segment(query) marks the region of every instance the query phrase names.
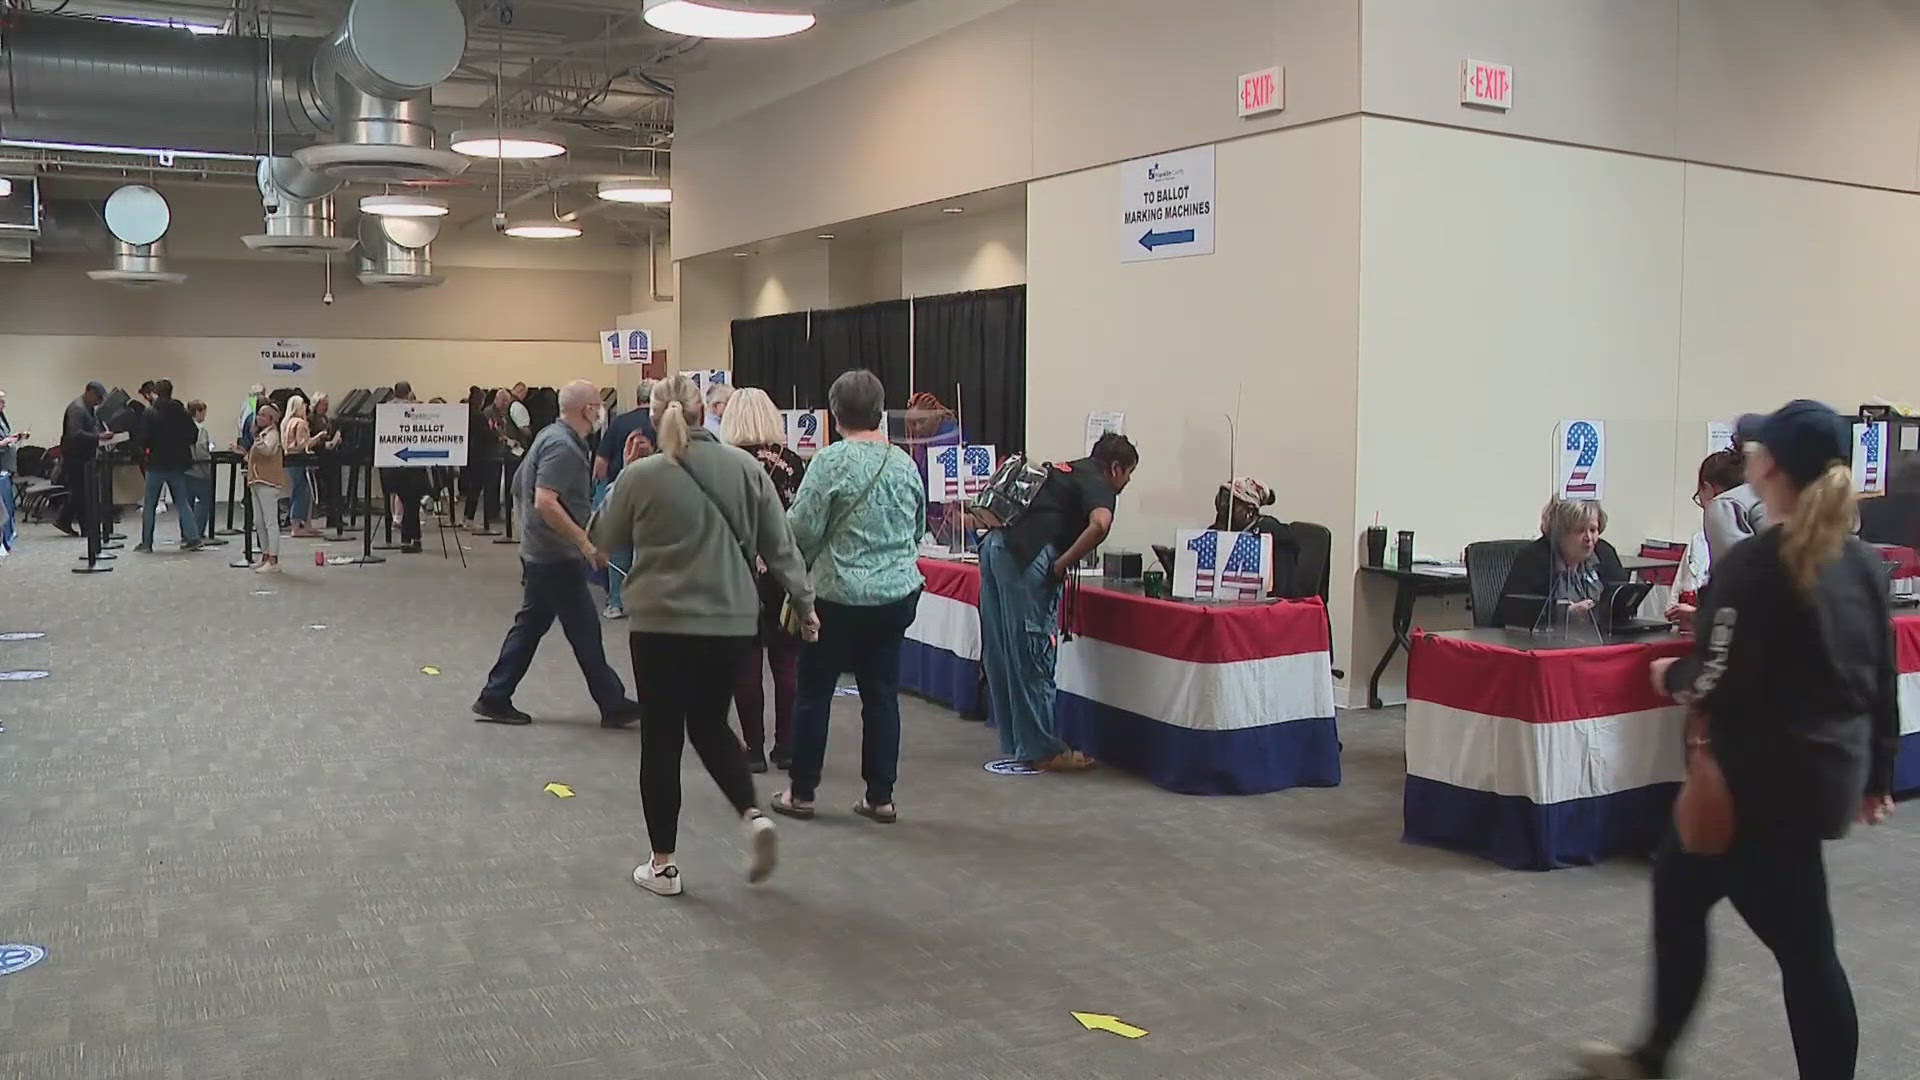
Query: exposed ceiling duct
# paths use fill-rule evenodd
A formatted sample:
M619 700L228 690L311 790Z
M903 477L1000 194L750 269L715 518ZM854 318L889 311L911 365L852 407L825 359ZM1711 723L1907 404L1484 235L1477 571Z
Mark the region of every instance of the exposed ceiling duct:
M164 255L164 236L171 222L170 208L161 193L141 185L128 185L117 190L106 200L102 216L112 244L112 268L89 271L88 275L92 280L136 288L181 284L186 280L186 274L167 271Z
M400 288L416 288L440 285L445 276L435 274L432 267L431 244L440 230L440 218L388 217L363 213L359 220L360 257L358 279L364 285Z
M355 247L355 238L337 236L334 195L341 181L313 172L291 157L261 158L256 176L265 212L265 233L242 237L249 249L266 254L296 257L323 257Z
M255 157L293 151L316 170L344 179L407 181L451 177L466 168L467 159L436 147L431 111L431 89L455 70L465 49L466 25L456 0L354 0L337 32L328 39L193 34L165 28L21 11L10 12L0 91L0 140L26 146L130 148L157 152Z

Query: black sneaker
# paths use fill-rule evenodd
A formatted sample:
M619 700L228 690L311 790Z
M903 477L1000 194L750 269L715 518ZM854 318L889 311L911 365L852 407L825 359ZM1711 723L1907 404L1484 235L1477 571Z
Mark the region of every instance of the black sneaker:
M55 522L55 528L66 537L71 538L78 538L82 535L72 527Z
M422 553L423 549L421 542L416 541L404 543L400 546L399 551L404 554L415 554Z
M770 759L772 767L784 772L790 768L793 756L790 747L776 745L771 752Z
M532 722L531 716L515 708L510 702L498 702L480 698L473 704L472 709L478 722L485 722L512 725L526 725Z
M766 774L769 770L768 760L763 751L757 748L748 748L747 755L750 772L754 774Z
M151 545L143 544L139 544L132 549L137 553L146 553L151 554L154 550Z
M641 706L635 702L628 701L602 715L601 727L612 729L624 729L641 719Z

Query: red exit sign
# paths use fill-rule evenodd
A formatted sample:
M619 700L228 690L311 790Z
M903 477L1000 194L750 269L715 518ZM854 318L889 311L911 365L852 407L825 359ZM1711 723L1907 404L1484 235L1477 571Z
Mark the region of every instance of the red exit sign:
M1511 67L1469 59L1462 62L1461 75L1461 104L1505 111L1512 107L1513 80Z
M1240 76L1238 91L1238 116L1247 117L1277 111L1284 109L1284 73L1281 67L1273 67Z

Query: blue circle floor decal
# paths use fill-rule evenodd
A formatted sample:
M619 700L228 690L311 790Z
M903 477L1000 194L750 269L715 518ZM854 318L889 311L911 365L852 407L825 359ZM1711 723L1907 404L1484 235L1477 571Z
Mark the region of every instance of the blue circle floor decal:
M1031 764L1017 759L1006 758L987 762L983 767L987 772L997 775L1035 775L1040 771Z
M45 958L47 950L37 945L5 944L0 946L0 976L9 975L33 966Z

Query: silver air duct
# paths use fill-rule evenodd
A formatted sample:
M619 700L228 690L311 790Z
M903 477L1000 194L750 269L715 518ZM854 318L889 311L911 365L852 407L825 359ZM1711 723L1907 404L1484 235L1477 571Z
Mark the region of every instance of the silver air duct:
M242 237L249 249L265 254L299 257L323 257L353 249L356 239L337 236L334 193L341 181L312 172L292 157L261 158L256 175L265 213L265 233Z
M262 38L231 35L197 35L178 30L24 11L10 13L0 75L0 139L37 144L260 156L302 147L318 151L307 166L340 178L401 181L451 177L466 168L466 157L434 149L430 89L452 73L464 51L467 31L456 0L355 0L332 38Z
M436 286L445 281L444 276L432 273L431 243L438 235L440 219L389 217L363 213L359 220L360 266L358 280L364 285L404 288Z
M170 224L170 210L163 196L152 188L139 185L128 185L117 190L106 200L104 219L113 241L113 268L88 272L90 279L131 287L145 287L180 284L186 280L186 274L168 272L165 265L163 238Z

